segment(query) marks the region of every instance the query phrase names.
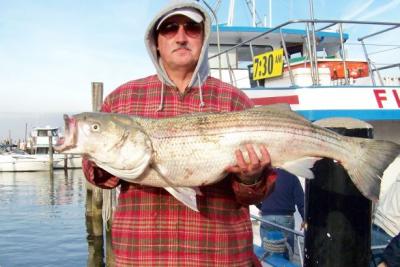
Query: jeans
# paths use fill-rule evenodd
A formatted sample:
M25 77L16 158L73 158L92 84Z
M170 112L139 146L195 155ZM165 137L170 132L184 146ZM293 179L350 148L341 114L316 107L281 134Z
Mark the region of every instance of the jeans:
M386 245L391 241L392 237L386 233L383 229L378 226L374 224L372 226L371 245L374 246L382 245Z
M295 224L293 215L263 215L262 217L263 219L290 229L294 229ZM294 234L280 229L276 227L262 222L260 228L260 236L262 241L267 236L267 232L269 231L276 230L280 230L284 235L287 239L288 243L290 246L293 253L294 245Z
M374 246L387 245L391 241L392 237L386 233L383 229L378 226L374 224L372 225L371 236L371 245ZM384 249L380 249L376 250L372 250L372 262L371 266L375 266L381 262L382 260L382 254Z

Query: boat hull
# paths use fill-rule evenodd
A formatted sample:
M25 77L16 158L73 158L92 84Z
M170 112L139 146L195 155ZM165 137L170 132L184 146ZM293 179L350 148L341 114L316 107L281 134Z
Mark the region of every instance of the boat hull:
M54 155L53 155L57 161L53 165L55 169L64 169L65 167L65 164L67 164L66 166L69 170L70 169L82 168L82 157L79 155L75 155L67 154L69 155L60 154L56 154Z
M400 87L392 86L317 86L312 87L278 88L265 88L261 87L255 88L246 88L242 89L253 101L257 105L266 105L280 103L286 103L290 104L291 108L311 121L332 117L349 117L366 121L383 120L400 120Z
M13 172L36 171L45 171L50 170L50 164L48 159L33 157L27 157L7 155L1 155L0 158L0 171L5 172Z
M50 170L50 161L49 156L45 154L41 155L14 155L11 154L7 155L0 155L0 172L25 172L42 171L46 171ZM82 166L82 159L80 156L72 155L67 155L66 160L63 154L53 154L53 169L65 169L65 161L66 161L68 169L81 168Z

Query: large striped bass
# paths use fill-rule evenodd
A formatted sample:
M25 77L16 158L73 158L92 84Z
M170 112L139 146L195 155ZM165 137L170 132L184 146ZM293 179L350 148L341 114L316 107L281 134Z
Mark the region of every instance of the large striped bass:
M400 153L400 145L393 142L343 136L325 128L315 125L291 110L287 106L276 105L258 107L242 111L222 113L199 113L164 119L153 119L110 113L82 113L69 117L65 114L65 141L54 148L59 152L85 154L101 168L116 176L129 182L158 187L163 187L181 201L196 210L195 187L212 184L222 179L227 175L225 168L236 163L235 150L240 149L246 152L245 145L250 143L256 145L265 144L270 154L273 166L285 169L298 176L312 178L313 174L310 170L315 161L325 157L338 161L347 171L351 179L364 196L372 200L378 199L382 174L387 167Z

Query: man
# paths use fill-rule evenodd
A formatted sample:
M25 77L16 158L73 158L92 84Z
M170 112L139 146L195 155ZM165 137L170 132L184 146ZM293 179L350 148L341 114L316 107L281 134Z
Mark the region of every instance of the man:
M218 184L200 187L201 194L197 195L197 205L200 212L193 211L178 201L162 188L158 188L129 183L112 176L89 161L84 160L84 172L89 182L103 188L121 187L117 208L114 214L112 230L112 242L117 266L260 266L253 252L252 227L250 222L248 205L259 202L270 192L276 175L270 168L270 157L265 147L257 148L248 143L243 154L248 154L249 160L245 161L244 156L240 150L236 151L237 165L225 167L230 174ZM145 35L145 42L158 74L141 79L128 82L115 90L104 101L102 111L128 114L154 118L170 117L193 112L215 112L241 110L252 106L251 101L239 90L214 78L208 76L207 48L211 25L210 17L202 7L194 2L177 1L172 5L167 7L158 14L150 24ZM258 148L261 153L260 159L256 153Z
M257 205L261 211L263 219L290 229L294 230L295 226L294 214L296 210L296 206L303 220L304 220L304 192L299 180L298 177L282 169L277 169L277 178L274 190L261 204ZM290 252L286 251L285 256L289 259L294 249L294 234L282 230L266 223L261 223L260 230L260 236L262 240L267 239L268 241L268 231L281 231L286 238L289 245L292 251Z

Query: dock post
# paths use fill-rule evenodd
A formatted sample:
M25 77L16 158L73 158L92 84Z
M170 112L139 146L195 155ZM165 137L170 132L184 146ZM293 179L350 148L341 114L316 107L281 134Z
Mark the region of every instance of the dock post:
M52 132L49 130L47 134L48 134L49 146L49 152L48 150L49 158L49 169L50 173L53 173L53 164L54 160L53 159L53 151L52 136Z
M315 178L307 181L305 193L306 197L305 209L307 226L305 234L305 245L304 266L321 266L325 267L348 266L368 266L371 259L371 215L372 205L370 200L364 197L352 182L344 168L338 163L330 159L323 159L315 163L313 170ZM362 121L351 119L325 119L315 123L346 136L372 138L372 126Z
M102 209L102 205L103 201L102 196L102 189L94 186L93 190L92 201L93 223L93 232L95 236L103 236L103 230ZM99 82L92 82L92 111L96 112L100 111L102 103L103 97L103 83Z
M64 154L64 160L63 158L64 162L64 172L66 173L68 169L68 154Z
M93 185L86 181L87 192L86 203L86 220L88 236L87 238L88 242L88 249L89 253L88 258L88 266L104 266L104 254L103 250L104 246L103 229L102 207L103 203L103 190ZM91 86L92 92L92 111L96 112L100 111L102 103L103 97L103 83L99 82L92 82Z

